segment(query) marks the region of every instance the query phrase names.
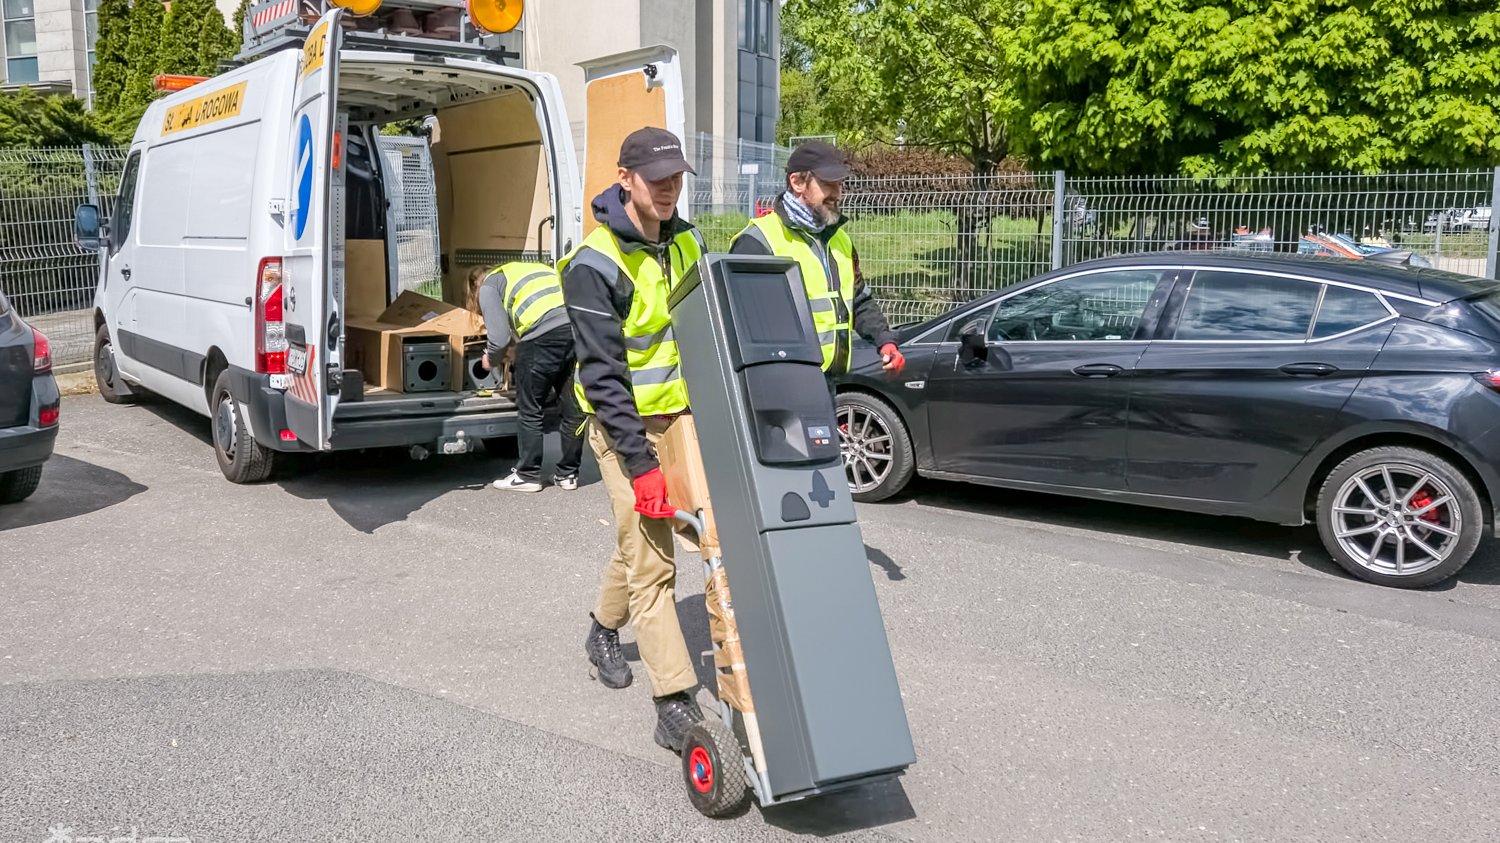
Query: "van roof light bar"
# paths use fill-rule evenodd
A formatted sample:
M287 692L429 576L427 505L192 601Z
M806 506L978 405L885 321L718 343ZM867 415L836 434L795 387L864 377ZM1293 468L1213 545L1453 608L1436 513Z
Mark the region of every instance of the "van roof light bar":
M466 0L289 0L260 0L251 5L244 18L242 49L236 60L243 62L284 49L301 46L323 14L338 5L349 10L343 20L343 43L347 48L407 53L421 56L479 58L505 64L521 58L520 54L502 47L498 38L473 24Z

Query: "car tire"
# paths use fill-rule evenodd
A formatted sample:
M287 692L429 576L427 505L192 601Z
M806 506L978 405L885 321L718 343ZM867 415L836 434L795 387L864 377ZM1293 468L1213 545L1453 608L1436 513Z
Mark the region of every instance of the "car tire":
M892 406L880 398L862 392L846 392L838 395L836 401L836 416L839 427L841 450L853 500L860 502L876 502L885 500L898 493L908 485L915 471L914 453L909 434L902 419ZM887 466L883 474L880 470L882 465Z
M1316 502L1316 520L1321 539L1333 559L1348 572L1370 583L1403 588L1421 588L1441 582L1455 575L1472 557L1485 531L1484 503L1469 478L1449 461L1427 451L1406 447L1380 447L1358 452L1343 461L1325 477Z
M139 389L130 387L119 374L114 361L112 342L107 325L100 325L97 331L94 347L94 374L99 395L109 404L128 404L137 402L140 397Z
M38 487L42 473L42 465L14 470L0 474L0 504L6 504L17 503L24 500L34 493Z
M211 433L216 459L223 474L231 483L242 484L258 483L269 479L273 475L277 454L254 440L241 418L240 409L229 388L229 374L227 369L218 375L212 392L213 400L210 407Z

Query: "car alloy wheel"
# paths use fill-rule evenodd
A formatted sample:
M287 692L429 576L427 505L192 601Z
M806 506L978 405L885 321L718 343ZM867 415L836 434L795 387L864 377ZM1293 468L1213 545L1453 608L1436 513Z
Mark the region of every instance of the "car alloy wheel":
M1342 549L1366 570L1389 576L1415 576L1443 564L1459 545L1464 526L1458 499L1447 484L1430 472L1409 464L1386 463L1368 467L1349 478L1340 488L1334 500L1333 517L1334 536Z
M894 463L891 432L877 415L866 408L854 405L843 405L838 412L841 453L850 487L856 493L870 491L880 486L890 474Z

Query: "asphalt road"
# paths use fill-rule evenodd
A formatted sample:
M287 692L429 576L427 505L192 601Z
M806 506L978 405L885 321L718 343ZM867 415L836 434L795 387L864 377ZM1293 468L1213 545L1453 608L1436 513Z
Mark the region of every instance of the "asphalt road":
M63 435L36 498L0 513L0 841L164 835L194 840L783 840L797 838L947 840L1495 840L1499 810L1500 551L1490 544L1457 581L1424 593L1387 590L1350 581L1321 554L1314 531L941 484L921 484L910 498L860 509L866 543L917 745L919 763L898 783L712 823L688 807L673 756L653 745L646 683L612 692L589 680L581 648L598 573L612 543L601 485L518 497L484 488L508 464L475 456L410 463L398 454L351 455L299 466L285 480L256 487L232 487L216 471L202 419L172 407L118 408L89 397L65 399ZM697 562L683 565L678 602L694 650L708 647Z

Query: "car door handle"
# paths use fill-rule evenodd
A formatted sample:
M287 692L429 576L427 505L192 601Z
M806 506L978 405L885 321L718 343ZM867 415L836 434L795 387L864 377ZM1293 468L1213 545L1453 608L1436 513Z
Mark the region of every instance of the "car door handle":
M1338 371L1337 367L1330 364L1311 362L1285 364L1279 368L1280 372L1296 376L1314 376L1321 377Z
M121 268L120 272L122 279L127 281L131 278L132 272L130 268L127 266Z
M1104 377L1112 377L1124 371L1122 367L1112 364L1087 364L1076 367L1072 370L1074 374L1085 377L1097 378Z

